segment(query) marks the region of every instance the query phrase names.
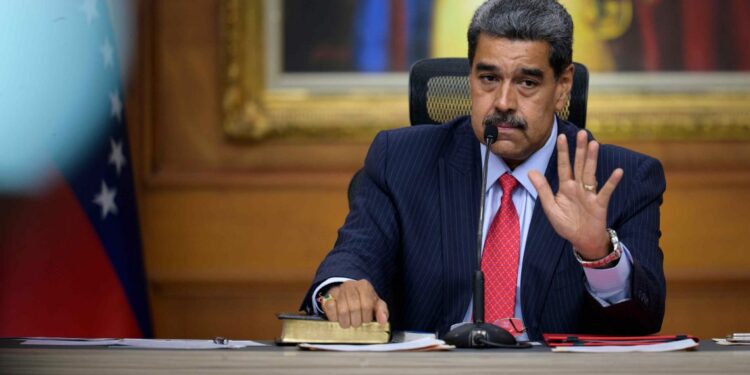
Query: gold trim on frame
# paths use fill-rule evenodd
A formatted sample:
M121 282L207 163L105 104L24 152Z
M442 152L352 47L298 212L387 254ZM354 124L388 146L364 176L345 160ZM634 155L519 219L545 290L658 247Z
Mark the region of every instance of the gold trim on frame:
M222 4L224 47L224 71L225 83L223 95L223 127L226 135L231 139L256 141L271 137L290 138L371 138L374 133L382 129L408 125L408 106L406 93L358 91L329 93L313 93L303 88L269 89L265 85L263 35L264 25L262 0L224 0Z
M587 127L598 137L609 140L750 140L750 93L732 92L728 93L646 93L631 94L625 93L590 93L588 106Z
M327 92L303 87L295 88L270 88L265 81L265 56L268 51L264 46L265 17L263 0L222 0L224 48L223 130L230 140L257 141L270 138L370 139L377 130L405 126L409 123L407 94L378 88ZM750 89L721 92L712 92L708 88L656 91L632 89L591 91L589 96L587 125L599 138L610 140L750 140Z
M269 119L263 105L261 98L264 86L262 72L264 68L263 63L262 12L261 1L225 0L221 2L223 20L224 86L222 102L224 131L230 138L247 139L261 139L269 129Z

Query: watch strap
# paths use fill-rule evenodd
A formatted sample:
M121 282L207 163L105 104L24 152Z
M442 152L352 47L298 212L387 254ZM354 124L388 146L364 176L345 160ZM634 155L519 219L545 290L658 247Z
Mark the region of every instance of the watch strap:
M576 258L582 267L591 268L599 268L603 266L607 265L617 260L621 257L622 253L621 246L616 231L610 228L606 228L608 233L612 244L612 251L608 254L600 259L592 260L584 260L576 250L574 247L574 254Z

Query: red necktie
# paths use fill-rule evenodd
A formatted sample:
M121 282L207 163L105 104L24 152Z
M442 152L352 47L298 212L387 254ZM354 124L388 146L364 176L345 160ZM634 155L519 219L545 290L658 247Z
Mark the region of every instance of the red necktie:
M505 172L499 180L503 192L499 211L495 216L487 234L481 262L481 268L485 275L485 298L486 304L485 321L492 323L499 319L514 317L514 311L520 244L520 226L517 212L512 200L513 191L518 185L518 181L511 175Z

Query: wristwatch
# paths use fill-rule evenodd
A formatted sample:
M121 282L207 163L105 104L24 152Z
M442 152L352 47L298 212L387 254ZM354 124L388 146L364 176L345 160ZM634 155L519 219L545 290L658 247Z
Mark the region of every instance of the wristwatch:
M608 233L611 241L612 247L612 251L607 255L597 260L589 261L582 259L578 252L574 247L574 254L577 260L578 260L582 267L591 268L598 268L609 264L617 260L621 257L622 252L621 247L616 231L610 228L606 228Z

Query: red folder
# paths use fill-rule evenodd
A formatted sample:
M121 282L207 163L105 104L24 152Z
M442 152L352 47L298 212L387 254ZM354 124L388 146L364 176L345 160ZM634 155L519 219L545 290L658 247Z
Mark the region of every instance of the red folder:
M563 334L543 334L544 340L549 347L566 346L629 346L655 344L690 339L699 342L699 338L691 335L682 334L678 335L660 335L638 336L615 336L593 335Z

